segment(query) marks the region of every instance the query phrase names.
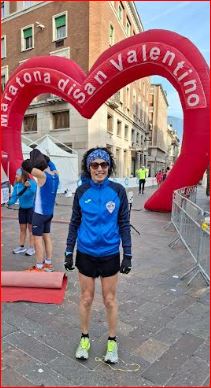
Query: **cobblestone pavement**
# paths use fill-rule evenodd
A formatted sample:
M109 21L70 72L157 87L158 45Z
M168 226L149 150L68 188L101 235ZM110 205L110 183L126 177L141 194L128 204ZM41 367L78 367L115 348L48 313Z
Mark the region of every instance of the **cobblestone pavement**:
M189 286L178 278L193 265L191 257L182 244L177 244L172 250L167 245L176 235L174 228L163 229L170 219L170 214L157 213L145 211L143 205L147 197L152 193L152 189L146 189L146 193L138 196L136 192L131 214L131 223L141 233L140 237L132 228L133 252L133 268L130 274L119 276L118 298L119 302L119 317L118 336L120 363L112 368L102 362L107 336L107 329L99 279L97 283L90 330L91 346L90 359L83 363L75 360L74 353L80 337L79 318L78 314L79 290L76 270L68 275L68 288L62 305L27 303L2 303L2 332L3 380L2 385L7 387L26 386L171 386L209 386L209 289L199 274ZM18 244L18 231L17 210L9 210L3 207L2 214L3 245L2 249L3 257L2 264L3 270L23 270L34 262L35 258L12 254L12 248ZM56 270L63 271L63 255L67 235L72 199L58 197L52 229L54 244L54 263ZM204 203L208 205L208 199L204 196Z

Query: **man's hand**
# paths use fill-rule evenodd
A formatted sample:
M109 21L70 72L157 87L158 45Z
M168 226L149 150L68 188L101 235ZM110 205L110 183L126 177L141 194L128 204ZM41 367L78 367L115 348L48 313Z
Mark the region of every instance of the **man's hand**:
M29 180L25 181L24 185L26 186L24 187L30 187L31 185L29 181L27 181Z
M66 251L64 255L65 257L64 266L67 271L71 271L74 270L75 267L73 265L73 254L67 251Z
M120 267L120 273L127 274L131 271L132 265L131 261L132 257L131 256L123 255L123 259Z

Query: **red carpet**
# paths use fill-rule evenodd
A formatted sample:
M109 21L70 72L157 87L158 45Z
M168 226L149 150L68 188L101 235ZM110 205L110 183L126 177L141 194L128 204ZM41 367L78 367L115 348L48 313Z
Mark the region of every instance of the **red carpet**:
M66 288L67 284L67 276L62 272L40 272L42 273L19 271L2 271L1 276L1 302L10 302L25 301L30 302L45 303L60 304L63 302Z

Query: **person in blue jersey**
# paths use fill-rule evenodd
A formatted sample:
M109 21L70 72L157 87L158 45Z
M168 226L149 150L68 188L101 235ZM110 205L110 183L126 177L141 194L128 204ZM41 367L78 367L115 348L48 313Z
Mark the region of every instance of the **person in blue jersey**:
M45 271L49 272L53 271L52 258L52 242L50 234L51 225L52 217L53 219L54 208L59 181L58 173L55 166L46 155L43 155L39 150L35 149L30 152L30 159L25 160L22 164L22 168L37 178L37 187L34 211L32 221L32 233L34 237L36 256L36 265L28 269L30 271L37 271L35 272Z
M126 274L130 273L132 256L131 251L131 235L129 218L128 203L126 192L123 186L108 179L113 172L115 167L113 156L107 148L96 147L89 150L85 153L82 162L82 175L88 178L86 182L77 188L74 198L72 214L69 226L65 255L65 260L64 265L66 270L74 270L73 254L76 241L77 241L77 248L75 265L79 272L80 294L80 313L81 339L75 355L77 359L88 359L90 346L89 329L90 313L95 291L95 279L100 276L103 299L106 311L108 326L108 338L106 352L104 359L107 363L118 363L118 347L116 337L118 309L116 294L119 272ZM123 254L123 259L120 261L120 242L122 242Z
M13 254L24 253L28 256L31 256L35 254L34 246L34 242L32 234L32 218L34 206L36 190L36 183L32 178L31 180L28 173L24 172L22 168L18 168L16 172L14 188L12 194L12 195L7 203L7 207L8 206L15 204L18 200L19 204L19 209L18 214L20 229L19 246L13 249ZM29 248L27 249L25 245L27 234L27 228L29 233Z

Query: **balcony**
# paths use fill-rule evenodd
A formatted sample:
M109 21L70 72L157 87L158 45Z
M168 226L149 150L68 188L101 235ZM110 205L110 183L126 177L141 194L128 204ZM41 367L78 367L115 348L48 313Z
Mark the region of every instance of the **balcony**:
M47 102L49 102L50 104L54 104L65 101L62 99L62 98L51 94L49 98L47 98Z
M119 107L120 103L120 92L118 92L116 93L107 100L107 104L108 103L110 107L114 109Z

